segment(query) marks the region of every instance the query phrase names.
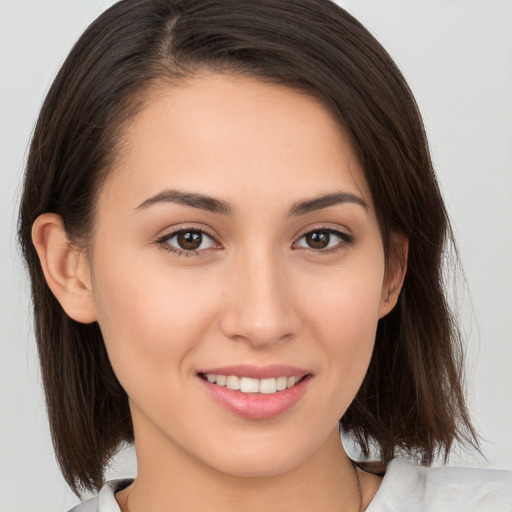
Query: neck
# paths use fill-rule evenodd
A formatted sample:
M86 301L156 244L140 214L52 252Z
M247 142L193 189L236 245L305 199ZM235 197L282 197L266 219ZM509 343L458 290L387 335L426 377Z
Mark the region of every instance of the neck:
M318 510L325 512L360 511L362 506L362 497L359 479L357 472L345 452L336 428L319 451L300 465L284 473L261 477L241 477L223 473L192 458L174 445L164 450L147 442L142 446L135 437L138 463L138 475L133 485L117 494L116 498L123 512L162 512L171 509L186 512L196 511L223 512L237 511L258 512L262 511L296 512Z

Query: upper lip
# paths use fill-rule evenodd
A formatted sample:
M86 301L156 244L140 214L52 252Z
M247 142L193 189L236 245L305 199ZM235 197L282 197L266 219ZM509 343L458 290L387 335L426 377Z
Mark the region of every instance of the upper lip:
M238 365L232 365L228 366L203 369L198 372L200 374L212 374L230 376L247 377L257 379L275 378L284 376L301 378L312 372L294 366L277 364L265 366L259 366L244 364L240 364Z

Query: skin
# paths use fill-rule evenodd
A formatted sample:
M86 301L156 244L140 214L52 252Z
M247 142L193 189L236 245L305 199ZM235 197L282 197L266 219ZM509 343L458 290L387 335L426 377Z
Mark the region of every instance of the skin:
M317 100L284 87L228 75L203 74L178 87L159 85L149 93L146 106L127 128L120 158L100 191L92 244L86 255L67 242L58 216L46 213L35 222L33 235L49 285L69 315L82 323L98 320L114 370L130 399L139 472L134 484L116 496L123 512L174 510L312 511L357 510L367 507L378 488L381 479L355 470L340 443L338 422L354 398L366 372L372 352L378 320L392 309L400 290L404 269L386 267L380 231L366 180L346 136L329 113ZM295 405L271 420L246 419L220 406L204 390L197 373L200 369L242 364L260 365L285 364L307 369L312 375L305 394ZM169 189L205 194L229 203L231 215L161 200L141 207L145 201ZM295 204L334 191L350 194L365 203L343 202L298 215L288 214ZM200 250L184 253L176 238L162 238L177 229L206 230ZM310 246L306 233L335 229L350 237L350 242L331 233L328 250ZM400 241L406 255L407 241Z

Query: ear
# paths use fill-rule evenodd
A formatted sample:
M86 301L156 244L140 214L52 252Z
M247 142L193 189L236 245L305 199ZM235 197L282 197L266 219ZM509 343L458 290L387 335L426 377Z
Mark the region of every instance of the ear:
M391 241L391 248L389 257L387 262L384 283L383 283L380 307L379 312L379 318L383 317L391 311L395 306L398 300L399 295L402 288L407 269L408 252L409 242L408 238L404 235L400 234L392 234Z
M32 229L32 240L38 254L47 284L69 317L81 323L90 323L96 321L96 311L92 291L90 273L87 259L85 253L68 239L59 215L51 213L46 213L39 216L34 223Z

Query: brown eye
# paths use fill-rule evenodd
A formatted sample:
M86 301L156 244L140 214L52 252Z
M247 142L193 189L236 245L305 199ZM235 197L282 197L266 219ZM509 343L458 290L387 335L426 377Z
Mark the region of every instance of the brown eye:
M324 249L329 246L330 238L330 233L327 231L316 231L308 233L305 237L306 241L310 248L317 249Z
M203 235L199 232L182 232L177 235L177 242L180 248L186 250L197 250L201 246Z
M328 253L347 246L353 243L354 241L353 237L345 232L334 229L326 229L317 229L306 233L295 243L296 247L318 251L318 253Z
M173 252L192 253L213 248L215 245L215 241L207 233L200 230L195 230L190 229L186 230L177 231L170 235L164 237L158 242L164 245L167 249Z

